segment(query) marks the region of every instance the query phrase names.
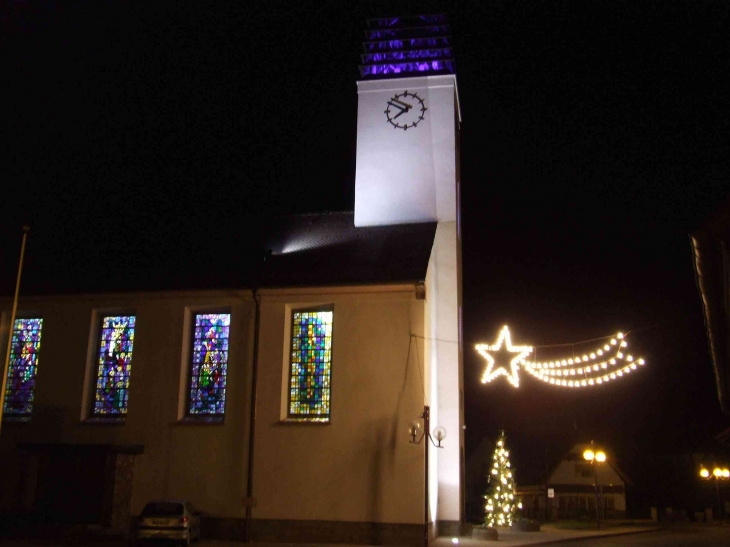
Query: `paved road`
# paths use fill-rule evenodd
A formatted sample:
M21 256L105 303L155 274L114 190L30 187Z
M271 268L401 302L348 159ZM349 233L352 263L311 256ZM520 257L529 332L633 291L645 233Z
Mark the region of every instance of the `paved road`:
M573 547L730 547L730 527L705 527L674 527L666 530L632 535L575 540L563 543L563 545ZM562 544L553 543L557 547Z

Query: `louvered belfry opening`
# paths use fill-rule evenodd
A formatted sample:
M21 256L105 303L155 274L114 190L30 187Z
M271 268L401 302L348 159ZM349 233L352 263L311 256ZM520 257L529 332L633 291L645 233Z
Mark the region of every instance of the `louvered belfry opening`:
M369 19L367 23L368 27L365 32L364 52L361 56L360 74L363 79L371 79L409 77L432 74L455 74L452 43L446 16L442 14L416 16Z

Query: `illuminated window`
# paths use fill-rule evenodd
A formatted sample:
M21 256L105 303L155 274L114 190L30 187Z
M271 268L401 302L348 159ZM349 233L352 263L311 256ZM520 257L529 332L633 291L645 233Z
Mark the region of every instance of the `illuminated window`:
M3 414L7 416L22 417L30 417L34 400L35 380L37 371L43 321L43 318L26 318L15 320L13 328L10 351L6 390L4 396Z
M333 310L301 310L292 312L290 377L289 382L289 418L319 421L328 421L330 416L332 335Z
M195 416L223 416L225 407L226 384L230 322L230 314L223 313L195 314L195 320L193 334L188 413Z
M127 412L128 397L132 360L136 316L107 316L102 318L100 326L100 338L97 356L97 368L92 415L102 417L114 417L125 416Z

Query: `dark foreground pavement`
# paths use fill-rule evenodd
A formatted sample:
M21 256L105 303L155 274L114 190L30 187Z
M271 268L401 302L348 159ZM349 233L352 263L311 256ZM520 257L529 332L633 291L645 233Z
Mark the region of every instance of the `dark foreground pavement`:
M605 530L561 530L549 525L543 526L540 532L513 532L508 529L501 530L497 541L476 540L469 538L438 538L430 543L431 547L532 547L543 545L582 547L730 547L730 527L715 525L673 524L665 527L649 526L632 526L616 527ZM135 544L131 541L117 540L83 540L69 544L60 540L0 539L0 547L131 547ZM330 544L294 544L254 543L247 544L234 541L205 539L193 545L197 547L364 547ZM138 547L157 547L162 544L145 544Z

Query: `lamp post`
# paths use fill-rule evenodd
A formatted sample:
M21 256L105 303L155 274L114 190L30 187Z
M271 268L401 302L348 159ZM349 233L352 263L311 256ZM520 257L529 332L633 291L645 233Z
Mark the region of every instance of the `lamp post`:
M730 469L726 468L715 467L711 474L708 468L702 466L699 473L700 477L706 480L715 479L716 490L718 503L718 514L719 520L722 524L723 518L723 513L722 498L719 484L721 480L730 480Z
M594 474L594 485L595 495L596 515L597 529L600 530L599 494L598 493L597 464L606 462L606 455L602 450L593 451L594 444L591 440L591 448L584 451L583 455L584 459L591 462Z
M421 432L421 425L419 421L415 420L409 426L410 443L415 444L420 444L426 435L435 448L443 448L440 443L446 436L446 429L440 426L433 429L433 436L429 433L430 423L430 407L426 404L420 417L423 421L423 432ZM428 547L428 539L429 535L428 531L429 517L428 503L429 497L429 470L428 443L424 443L424 547ZM433 442L435 437L437 442ZM420 431L420 437L417 439Z

